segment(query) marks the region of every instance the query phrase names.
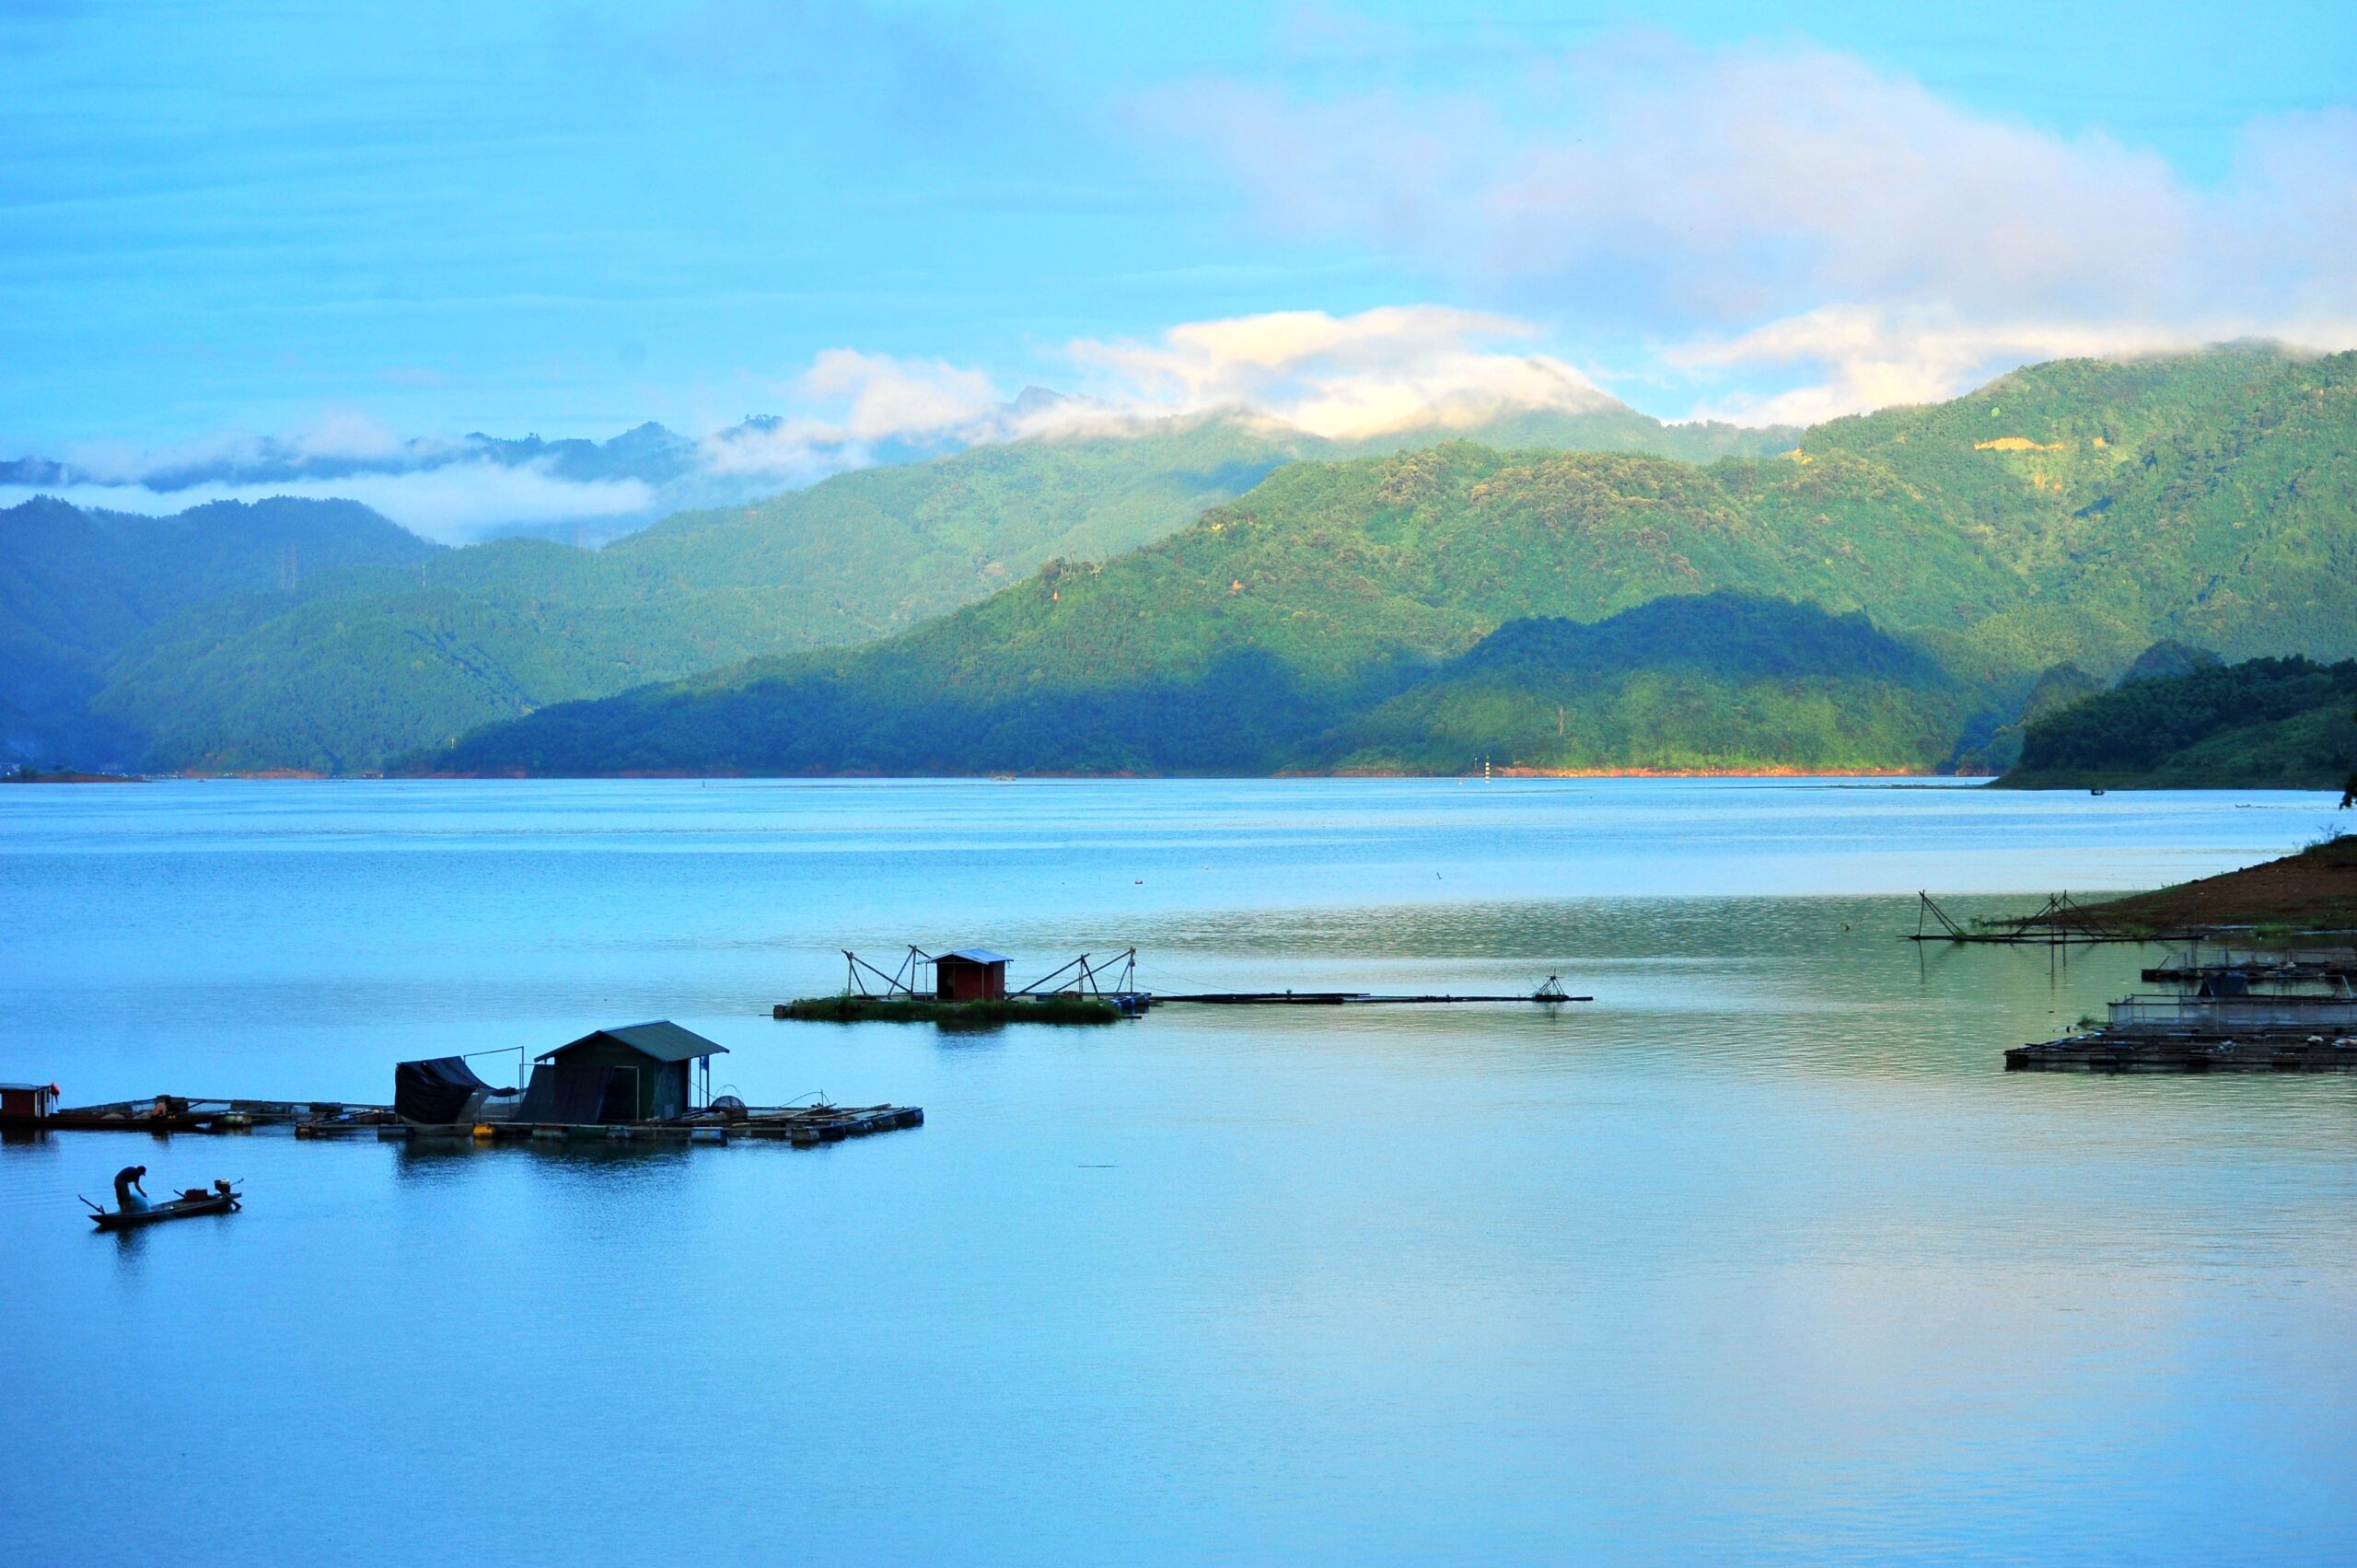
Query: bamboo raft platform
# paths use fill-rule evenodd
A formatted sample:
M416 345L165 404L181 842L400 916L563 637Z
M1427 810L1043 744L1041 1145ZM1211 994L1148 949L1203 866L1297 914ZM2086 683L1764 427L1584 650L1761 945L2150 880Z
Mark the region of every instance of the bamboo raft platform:
M2315 1036L2293 1038L2158 1037L2123 1038L2090 1033L2013 1049L2005 1052L2005 1071L2164 1072L2168 1073L2244 1072L2357 1072L2357 1040Z
M559 1124L492 1121L467 1126L428 1127L404 1123L377 1131L379 1139L463 1139L480 1143L528 1140L544 1142L595 1141L642 1141L714 1144L744 1141L784 1142L806 1147L923 1125L923 1108L883 1105L858 1107L818 1106L748 1108L725 1113L710 1111L654 1122Z
M0 1129L25 1130L129 1132L166 1134L176 1132L231 1132L270 1128L301 1129L308 1125L363 1127L395 1119L389 1107L328 1101L269 1100L160 1095L146 1098L61 1109L38 1117L0 1117Z

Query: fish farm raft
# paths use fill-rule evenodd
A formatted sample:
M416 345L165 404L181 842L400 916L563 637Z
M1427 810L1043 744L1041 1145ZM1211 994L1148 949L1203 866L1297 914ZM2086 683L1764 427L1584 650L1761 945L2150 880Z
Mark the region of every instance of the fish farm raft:
M526 1086L502 1088L484 1082L460 1055L398 1063L392 1105L170 1096L60 1109L54 1085L0 1085L0 1131L16 1137L56 1131L102 1131L172 1134L289 1131L299 1139L369 1137L388 1141L440 1139L474 1144L589 1140L709 1144L766 1140L805 1147L923 1125L923 1108L885 1104L853 1107L824 1103L758 1108L710 1090L709 1058L726 1049L667 1020L595 1031L539 1057Z
M1558 976L1550 975L1534 992L1510 994L1398 994L1334 991L1234 992L1158 994L1139 988L1135 980L1137 955L1133 947L1100 964L1086 953L1026 986L1011 990L1006 985L1007 956L981 948L958 949L934 955L911 945L895 970L888 973L847 949L845 987L834 995L803 998L773 1005L773 1018L826 1022L929 1022L946 1028L992 1028L1007 1023L1106 1024L1142 1016L1152 1007L1165 1005L1317 1006L1492 1003L1586 1003L1592 996L1568 994Z
M2024 1045L2004 1053L2007 1071L2065 1070L2116 1072L2357 1072L2357 1001L2350 979L2357 956L2344 951L2272 954L2225 950L2205 959L2196 946L2180 958L2143 970L2144 981L2176 986L2172 993L2130 996L2112 1003L2102 1025L2049 1041Z

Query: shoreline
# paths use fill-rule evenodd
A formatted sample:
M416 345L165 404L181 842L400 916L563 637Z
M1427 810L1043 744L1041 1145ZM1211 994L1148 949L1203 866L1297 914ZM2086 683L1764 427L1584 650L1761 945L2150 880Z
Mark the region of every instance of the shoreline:
M1446 773L1370 769L1341 769L1327 771L1287 771L1266 773L1162 773L1122 771L1080 772L1050 771L900 774L854 772L773 773L736 771L636 770L590 773L540 773L521 772L437 772L383 775L256 774L175 775L230 779L284 777L341 778L379 777L412 781L763 780L1014 783L1030 781L1275 781L1332 779L1421 780L1482 780L1482 773ZM1632 768L1550 770L1515 766L1496 768L1487 776L1501 779L1682 779L1703 778L1796 779L1992 780L1990 773L1950 773L1899 768Z

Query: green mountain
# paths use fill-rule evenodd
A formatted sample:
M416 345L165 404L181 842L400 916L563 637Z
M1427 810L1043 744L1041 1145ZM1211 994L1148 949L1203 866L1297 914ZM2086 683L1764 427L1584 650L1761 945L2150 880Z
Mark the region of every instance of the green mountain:
M37 498L0 511L0 757L29 762L68 762L86 767L136 766L145 747L138 729L93 714L90 705L118 658L145 634L193 604L239 591L300 592L302 586L360 565L422 563L440 552L357 503L280 498L254 504L215 503L162 517L80 509L52 499Z
M756 505L682 514L592 553L543 540L508 540L442 553L402 571L358 571L301 592L252 592L213 600L155 630L121 656L92 708L124 732L145 735L153 765L205 770L300 768L350 772L546 704L691 675L764 654L861 642L905 629L1023 579L1051 560L1100 560L1170 534L1297 457L1429 443L1435 434L1409 432L1348 448L1261 419L1224 412L1101 434L990 445L938 460L848 473ZM1603 401L1595 409L1520 413L1500 426L1521 437L1569 445L1649 447L1699 456L1787 447L1795 433L1665 424Z
M1914 646L1878 632L1862 612L1835 618L1816 606L1722 593L1657 598L1592 623L1547 617L1509 621L1457 657L1321 738L1321 761L1342 771L1441 773L1468 771L1479 758L1540 772L1727 771L1840 772L1934 766L1949 751L1959 727L1987 699Z
M2192 640L2230 652L2357 653L2357 354L2309 358L2241 346L2167 361L2034 366L1951 403L1836 422L1808 432L1787 457L1691 464L1625 454L1502 453L1461 442L1381 458L1292 464L1182 532L1096 567L1056 563L986 600L858 651L772 658L598 703L565 705L476 736L412 765L482 772L1243 771L1330 766L1461 767L1476 754L1515 766L1742 766L1813 757L1841 767L1929 768L2016 713L2041 671L2064 661L2113 671L2160 638ZM1723 592L1858 614L1937 665L1941 679L1884 668L1766 674L1776 699L1753 725L1730 691L1763 682L1724 671L1675 719L1653 668L1613 675L1621 691L1571 728L1574 673L1459 666L1456 701L1425 683L1510 621L1537 617L1592 623L1658 598ZM1812 728L1794 718L1809 681L1839 680Z
M853 656L784 661L771 677L738 685L651 688L599 702L559 705L429 756L412 771L551 773L679 772L936 774L992 772L1258 773L1290 770L1469 772L1492 757L1500 767L1555 772L1636 766L1669 771L1890 769L1895 756L1920 769L1937 761L1976 696L1918 651L1875 632L1863 616L1833 617L1815 606L1721 594L1659 598L1593 624L1514 620L1457 657L1424 666L1391 660L1341 681L1320 680L1259 650L1225 648L1190 670L1096 690L1000 680L985 691L916 661Z
M1904 483L1956 508L1960 527L2003 562L2018 582L2011 600L1985 615L1959 601L1956 618L1973 652L2013 669L2039 669L2066 659L2097 671L2116 670L2155 640L2175 639L2240 658L2292 652L2333 657L2348 651L2357 618L2357 355L2303 356L2268 345L2236 344L2195 354L2124 363L2067 360L2024 369L1954 402L1835 421L1805 433L1797 453L1805 460L1843 454L1881 466Z
M2196 665L2181 674L2134 679L2072 703L2027 726L2020 763L1998 782L2014 787L2209 787L2335 789L2357 772L2357 659L2327 666L2295 657L2256 659L2235 665Z
M2028 726L2085 697L2105 690L2105 684L2073 663L2065 662L2051 667L2038 678L2011 723L1997 724L1995 713L1981 714L1960 738L1955 761L1957 772L2001 774L2017 765Z

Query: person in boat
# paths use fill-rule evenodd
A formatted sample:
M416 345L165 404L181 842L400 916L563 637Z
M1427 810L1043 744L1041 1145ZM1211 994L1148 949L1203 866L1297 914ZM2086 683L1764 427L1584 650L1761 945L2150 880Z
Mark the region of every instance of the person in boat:
M121 1169L113 1179L119 1211L126 1214L145 1212L152 1206L140 1183L146 1172L146 1167L135 1166Z

